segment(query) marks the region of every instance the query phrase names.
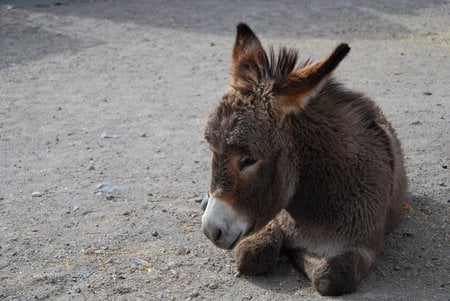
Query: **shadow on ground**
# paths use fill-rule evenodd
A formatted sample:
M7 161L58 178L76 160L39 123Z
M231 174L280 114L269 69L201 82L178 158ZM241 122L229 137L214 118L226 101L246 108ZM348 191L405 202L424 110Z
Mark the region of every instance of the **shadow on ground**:
M450 280L448 276L448 263L449 237L447 229L449 228L448 219L450 211L448 207L426 197L413 195L409 201L411 208L400 228L386 236L384 249L369 273L363 280L356 293L345 296L344 300L366 300L391 297L395 291L401 300L418 299L421 295L425 298L431 293L437 296L448 296L450 289ZM295 269L286 257L282 257L278 268L273 275L261 277L245 277L246 280L259 287L279 293L292 293L298 290L313 290L312 285L305 275ZM447 266L447 271L441 268ZM399 295L399 291L404 293Z

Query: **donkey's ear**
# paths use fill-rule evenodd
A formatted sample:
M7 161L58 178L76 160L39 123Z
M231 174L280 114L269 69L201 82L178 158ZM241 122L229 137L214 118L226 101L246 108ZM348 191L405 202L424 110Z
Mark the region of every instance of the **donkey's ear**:
M329 77L331 73L348 53L350 51L350 47L346 44L340 44L331 55L317 62L295 70L283 79L274 83L273 89L273 93L276 97L279 104L282 110L287 113L297 111L302 108L307 104L308 99L320 90L321 86Z
M237 82L239 78L242 74L243 63L251 59L251 57L260 52L264 52L262 45L257 37L247 24L243 23L239 23L237 26L237 34L232 56L231 76L231 80L232 84Z

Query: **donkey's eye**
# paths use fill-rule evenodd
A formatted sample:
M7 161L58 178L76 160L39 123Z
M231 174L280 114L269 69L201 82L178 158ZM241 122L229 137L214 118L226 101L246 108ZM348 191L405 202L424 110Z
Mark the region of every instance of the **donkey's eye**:
M242 171L247 168L253 165L258 161L251 158L247 157L240 161L239 166L239 170Z

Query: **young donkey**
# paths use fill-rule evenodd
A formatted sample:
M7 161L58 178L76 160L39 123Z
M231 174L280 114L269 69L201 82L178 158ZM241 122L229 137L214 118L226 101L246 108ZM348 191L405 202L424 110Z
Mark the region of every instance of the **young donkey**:
M351 49L345 44L339 45L329 57L315 63L297 66L297 52L283 47L276 58L273 49L267 54L250 28L245 24L239 24L232 57L231 88L222 98L210 116L204 136L212 149L212 177L209 189L209 199L202 220L202 228L207 237L218 247L229 249L236 247L235 255L238 271L248 275L262 275L274 270L281 249L291 256L295 265L309 277L321 295L338 295L353 292L363 276L367 273L382 245L384 232L393 229L401 219L406 190L406 179L400 144L393 130L378 107L369 99L362 95L345 89L331 78L331 73Z

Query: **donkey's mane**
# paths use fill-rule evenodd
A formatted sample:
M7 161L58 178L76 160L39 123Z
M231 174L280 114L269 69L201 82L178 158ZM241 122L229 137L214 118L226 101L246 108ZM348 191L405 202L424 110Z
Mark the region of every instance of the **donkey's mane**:
M268 54L261 48L251 49L247 50L241 57L238 63L231 70L232 75L236 80L231 86L243 94L252 94L262 90L259 89L272 82L278 82L283 80L294 70L308 65L309 60L297 65L298 55L298 51L294 49L283 47L279 49L277 56L272 46L270 46Z

